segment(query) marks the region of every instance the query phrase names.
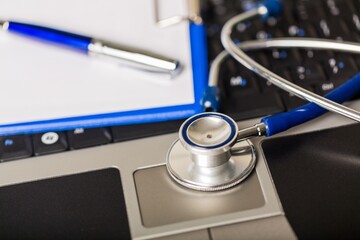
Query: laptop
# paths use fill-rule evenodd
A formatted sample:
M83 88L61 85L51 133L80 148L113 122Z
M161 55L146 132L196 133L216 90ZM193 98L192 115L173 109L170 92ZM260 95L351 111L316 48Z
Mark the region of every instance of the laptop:
M77 128L72 130L1 137L0 190L0 236L4 239L62 239L66 238L123 239L283 239L310 238L358 238L360 234L357 226L360 219L358 186L360 179L359 124L333 113L326 113L321 117L270 138L255 138L251 140L256 150L256 167L246 180L230 189L216 192L204 192L188 189L173 181L167 171L165 163L169 148L178 137L178 129L184 119L163 122L90 128ZM360 7L358 1L317 1L295 0L284 2L284 14L278 19L270 19L265 23L255 21L245 26L238 25L233 38L237 41L252 39L284 37L317 37L351 41L360 41L359 15ZM221 93L221 111L235 119L240 129L253 125L263 116L289 110L301 105L303 101L278 89L244 68L234 60L230 58L224 62L219 75ZM360 68L359 56L328 51L272 49L249 53L253 58L280 75L319 94L323 95L358 72ZM219 37L221 27L226 20L250 7L254 1L228 1L210 0L201 2L201 14L206 26L209 65L222 49ZM360 102L355 98L344 105L360 110Z

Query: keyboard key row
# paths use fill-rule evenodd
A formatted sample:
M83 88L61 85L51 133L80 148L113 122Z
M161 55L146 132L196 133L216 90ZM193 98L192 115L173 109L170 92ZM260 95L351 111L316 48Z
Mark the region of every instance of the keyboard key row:
M163 123L152 123L135 125L115 126L108 128L94 128L90 129L78 128L71 131L61 132L50 132L28 135L17 135L0 137L0 162L2 162L36 156L73 150L102 145L114 142L118 142L145 137L174 132L178 130L183 120L176 120Z
M76 149L109 143L111 141L111 137L107 129L105 128L87 129L79 128L72 131L64 132L48 132L40 134L28 135L20 135L0 137L0 161L6 161L29 157L33 155L41 155L60 152L70 149Z

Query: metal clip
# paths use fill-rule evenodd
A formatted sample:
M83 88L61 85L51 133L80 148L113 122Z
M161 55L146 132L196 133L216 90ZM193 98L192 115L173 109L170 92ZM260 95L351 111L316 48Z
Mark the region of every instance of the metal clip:
M186 0L187 8L187 16L185 15L175 15L170 17L162 18L161 19L160 6L160 1L162 0L152 0L154 1L154 5L155 21L156 25L161 28L165 28L174 25L178 24L184 21L191 21L196 24L200 24L204 23L200 15L200 11L201 7L200 0Z

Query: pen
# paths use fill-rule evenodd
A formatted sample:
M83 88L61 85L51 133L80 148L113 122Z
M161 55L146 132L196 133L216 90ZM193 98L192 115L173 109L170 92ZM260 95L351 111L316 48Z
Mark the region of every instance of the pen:
M0 29L38 39L66 46L86 53L90 55L100 56L111 59L138 69L146 70L158 73L167 73L173 76L179 72L181 68L179 61L151 52L140 49L110 43L106 43L89 37L41 26L11 21L0 21Z

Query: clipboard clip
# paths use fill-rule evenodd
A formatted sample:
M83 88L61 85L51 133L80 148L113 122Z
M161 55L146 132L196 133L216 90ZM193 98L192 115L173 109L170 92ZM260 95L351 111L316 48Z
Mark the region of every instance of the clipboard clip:
M154 4L154 10L155 22L158 27L163 28L169 27L180 23L186 21L190 21L196 24L200 25L204 22L200 14L201 7L200 0L184 0L182 1L186 1L187 9L187 14L183 15L175 15L168 17L162 18L161 15L160 7L161 3L161 0L153 0Z

